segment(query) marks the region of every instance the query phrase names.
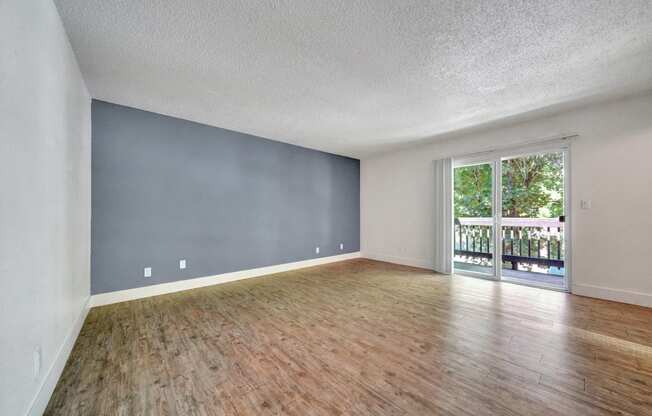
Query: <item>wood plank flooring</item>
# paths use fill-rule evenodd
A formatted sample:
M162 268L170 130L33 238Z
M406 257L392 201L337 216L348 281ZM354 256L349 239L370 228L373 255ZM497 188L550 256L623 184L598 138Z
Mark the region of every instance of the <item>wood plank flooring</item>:
M638 307L520 286L461 277L447 278L427 271L360 259L96 308L90 312L45 413L49 415L469 415L652 415L652 309Z

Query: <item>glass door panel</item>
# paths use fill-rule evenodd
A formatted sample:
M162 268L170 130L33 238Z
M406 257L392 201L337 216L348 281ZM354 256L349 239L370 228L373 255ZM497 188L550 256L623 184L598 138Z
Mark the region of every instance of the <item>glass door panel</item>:
M564 203L564 151L560 151L501 159L501 206L502 212L500 236L500 242L502 250L501 275L503 280L532 285L562 289L566 289L565 268L564 226L565 222Z
M494 185L493 162L456 167L454 173L454 267L456 272L477 274L489 277L496 277L494 243L495 239L493 221L494 213Z

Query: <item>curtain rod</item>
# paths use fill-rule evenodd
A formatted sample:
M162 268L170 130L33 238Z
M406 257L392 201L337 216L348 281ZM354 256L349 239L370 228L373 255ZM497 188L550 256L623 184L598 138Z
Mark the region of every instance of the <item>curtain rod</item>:
M555 136L546 138L534 139L518 143L508 144L477 152L467 153L449 156L454 159L478 157L484 155L489 154L503 150L518 149L532 145L539 144L544 145L542 144L564 141L574 138L579 137L579 134L572 133L574 134L566 134L559 136Z

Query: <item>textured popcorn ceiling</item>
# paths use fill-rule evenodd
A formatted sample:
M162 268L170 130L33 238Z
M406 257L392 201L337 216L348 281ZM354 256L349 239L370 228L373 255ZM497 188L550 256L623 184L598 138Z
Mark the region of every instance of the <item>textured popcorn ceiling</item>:
M344 155L363 156L464 128L540 109L550 108L652 88L652 0L573 1L563 0L497 1L315 0L56 0L91 94L95 98Z

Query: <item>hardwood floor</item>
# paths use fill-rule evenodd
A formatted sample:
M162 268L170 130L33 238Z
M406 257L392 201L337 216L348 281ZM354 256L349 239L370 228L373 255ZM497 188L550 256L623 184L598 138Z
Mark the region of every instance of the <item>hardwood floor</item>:
M96 308L90 312L45 414L50 415L259 415L271 414L318 415L652 415L652 309L581 297L515 285L458 277L451 279L427 271L360 259Z

